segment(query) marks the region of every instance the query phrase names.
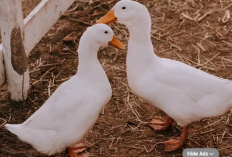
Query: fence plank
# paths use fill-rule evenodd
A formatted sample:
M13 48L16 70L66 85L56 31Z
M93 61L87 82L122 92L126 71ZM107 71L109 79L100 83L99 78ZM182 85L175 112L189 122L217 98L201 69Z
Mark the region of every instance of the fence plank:
M29 54L30 52L34 47L48 31L56 22L59 18L72 4L75 0L42 0L24 20L25 43L25 48L26 54Z
M23 21L22 4L21 0L0 0L0 16L1 30L1 34L3 46L3 54L5 66L7 80L9 93L12 100L17 101L21 101L26 99L28 94L29 86L29 75L27 55L26 56L24 45L24 26Z
M2 86L4 84L5 80L5 72L3 58L3 52L2 54L3 48L1 43L0 46L0 86Z
M59 18L72 4L75 0L42 0L30 14L26 17L24 21L25 27L25 50L28 55L30 52L34 47L41 39L47 32L56 22Z

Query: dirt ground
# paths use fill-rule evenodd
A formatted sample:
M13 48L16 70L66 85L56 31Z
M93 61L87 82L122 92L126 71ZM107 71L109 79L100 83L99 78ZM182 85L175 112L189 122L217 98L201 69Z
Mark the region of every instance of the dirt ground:
M113 0L109 1L105 0L79 0L72 5L69 9L57 22L43 38L30 54L30 64L31 90L27 100L21 103L9 102L7 94L7 84L0 88L0 157L46 157L37 152L29 145L21 141L15 136L2 127L6 123L22 123L42 105L53 91L63 82L68 79L77 72L78 58L76 51L80 37L87 27L95 23L95 21L106 13L117 1ZM159 56L178 60L217 76L228 79L232 79L232 21L228 16L232 9L232 1L226 0L137 0L148 7L152 20L152 41L154 45L155 53ZM101 113L97 122L89 133L85 140L86 144L91 147L87 150L91 156L107 157L111 156L124 157L167 157L182 156L182 149L169 153L164 152L164 148L157 143L179 135L181 127L177 126L176 129L172 129L162 132L157 132L142 123L148 121L155 116L166 116L163 112L156 109L150 105L144 102L132 93L128 87L127 82L125 68L126 50L120 52L114 48L109 47L100 49L98 55L99 59L107 74L113 89L113 94L112 98ZM183 148L216 148L220 151L220 156L232 156L232 123L231 112L229 112L219 117L204 119L190 125L189 135L188 140ZM120 40L126 45L129 37L127 29L123 26L116 23L110 25ZM25 16L41 1L39 0L23 0L23 9ZM54 157L62 157L67 156L64 151L63 153L54 155Z

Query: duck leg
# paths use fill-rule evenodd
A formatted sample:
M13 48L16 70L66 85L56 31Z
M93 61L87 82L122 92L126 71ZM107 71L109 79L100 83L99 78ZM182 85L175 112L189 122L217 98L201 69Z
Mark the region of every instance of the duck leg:
M182 147L187 137L187 132L188 128L187 126L182 129L182 133L180 137L179 138L173 137L167 141L162 142L160 143L164 144L165 148L165 151L172 152L170 151L174 151Z
M87 149L87 145L86 147L83 143L80 143L78 144L73 147L69 147L68 149L68 153L70 157L82 157L87 156L87 154L83 152Z
M165 120L158 118L156 118L152 119L149 123L148 121L148 125L154 129L155 130L160 131L164 131L168 129L170 125L171 125L175 122L174 121L171 117L169 117Z
M74 149L75 148L69 147L68 149L68 153L70 157L76 157L76 155Z

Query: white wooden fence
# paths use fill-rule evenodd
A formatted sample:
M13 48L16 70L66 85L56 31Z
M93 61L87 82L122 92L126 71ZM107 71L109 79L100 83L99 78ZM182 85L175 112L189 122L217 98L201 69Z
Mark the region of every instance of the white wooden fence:
M61 15L70 7L75 0L42 0L27 17L23 21L22 4L21 0L0 0L0 22L2 42L0 46L0 87L6 81L8 85L8 89L11 99L15 101L22 101L26 99L28 94L29 85L28 55L35 46L47 32L56 22Z

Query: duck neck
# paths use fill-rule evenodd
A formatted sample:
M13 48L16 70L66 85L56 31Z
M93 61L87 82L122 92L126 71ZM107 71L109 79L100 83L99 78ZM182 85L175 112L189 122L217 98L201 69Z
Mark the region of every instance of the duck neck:
M129 30L130 36L129 42L128 45L127 64L127 71L130 75L132 73L136 75L136 73L140 73L157 63L159 58L154 54L153 45L151 41L151 37L150 33L151 29L151 22L149 14L148 13L149 18L144 18L146 17L141 18L140 17L138 21L134 21L130 26L127 26Z
M99 72L103 71L103 70L98 60L97 56L97 52L100 47L99 45L95 44L88 44L88 45L84 43L82 44L80 41L80 45L78 49L79 62L78 65L78 75L89 79L96 78L99 76ZM92 77L93 76L95 77Z
M143 43L147 44L147 43L151 44L150 33L151 29L150 22L142 21L138 21L134 22L130 27L130 25L128 26L130 35L130 41L136 42L139 43Z

